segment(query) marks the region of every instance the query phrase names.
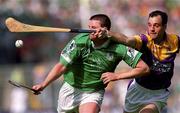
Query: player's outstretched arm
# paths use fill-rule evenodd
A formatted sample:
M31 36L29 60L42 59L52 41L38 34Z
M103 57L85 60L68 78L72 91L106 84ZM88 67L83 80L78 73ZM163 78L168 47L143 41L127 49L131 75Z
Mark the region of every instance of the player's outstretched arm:
M114 32L110 31L108 31L107 35L109 35L107 36L111 38L111 39L123 44L133 48L135 48L136 40L134 37L129 37L121 33Z
M47 76L43 82L39 84L35 85L32 87L34 90L41 91L46 87L52 82L58 78L65 72L66 68L65 66L59 63L57 63L52 69Z
M129 37L122 33L119 33L107 30L106 28L100 28L102 29L97 29L96 32L99 36L99 38L102 38L107 37L113 40L125 45L130 47L135 48L136 44L136 40L135 37Z
M101 79L103 80L104 84L106 84L110 82L110 81L114 81L118 80L127 79L135 78L137 77L144 76L148 75L149 71L150 71L148 65L146 63L145 64L143 60L139 60L139 61L135 68L131 69L132 70L128 70L125 72L115 73L111 72L107 72L102 74Z

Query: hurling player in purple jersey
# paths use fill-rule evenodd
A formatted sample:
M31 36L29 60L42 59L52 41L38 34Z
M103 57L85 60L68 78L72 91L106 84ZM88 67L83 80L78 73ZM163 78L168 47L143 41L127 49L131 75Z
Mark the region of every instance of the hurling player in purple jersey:
M164 12L159 10L155 10L150 13L148 18L147 25L147 33L143 34L136 35L132 37L129 37L121 33L116 33L111 31L107 31L103 29L99 30L103 35L107 35L111 39L136 49L143 53L142 59L147 63L150 68L150 74L147 75L149 76L143 76L136 78L131 82L130 83L127 92L125 100L125 104L124 113L160 113L163 108L167 105L167 100L169 96L169 91L168 89L171 84L171 80L173 75L174 65L174 61L176 57L176 54L179 52L180 40L179 36L175 34L171 34L166 32L167 25L168 19L168 15ZM105 83L116 80L121 79L122 75L114 73L115 75L116 76L112 76L113 73L105 73L101 76Z

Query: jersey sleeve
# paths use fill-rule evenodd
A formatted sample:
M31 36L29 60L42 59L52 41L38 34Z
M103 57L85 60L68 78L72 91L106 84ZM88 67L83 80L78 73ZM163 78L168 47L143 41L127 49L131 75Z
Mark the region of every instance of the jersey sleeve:
M67 66L73 62L71 61L73 61L78 58L80 54L80 50L78 46L78 44L76 44L76 41L74 39L70 41L65 47L62 51L60 57L60 63L61 63L66 66Z
M140 50L144 44L146 45L148 41L148 39L146 35L145 34L141 34L139 35L135 35L134 38L136 39L136 43L135 48L138 50Z
M134 49L129 47L125 47L126 51L124 54L123 60L130 66L133 68L135 68L142 54L142 53Z
M142 46L142 41L140 36L139 35L135 35L134 37L136 41L135 47L137 50L141 50L140 49Z

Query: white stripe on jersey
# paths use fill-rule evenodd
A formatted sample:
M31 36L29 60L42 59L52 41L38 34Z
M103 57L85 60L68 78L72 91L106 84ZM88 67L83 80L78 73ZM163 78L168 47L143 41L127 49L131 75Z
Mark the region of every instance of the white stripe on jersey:
M69 56L65 54L61 54L62 57L69 63L72 61Z

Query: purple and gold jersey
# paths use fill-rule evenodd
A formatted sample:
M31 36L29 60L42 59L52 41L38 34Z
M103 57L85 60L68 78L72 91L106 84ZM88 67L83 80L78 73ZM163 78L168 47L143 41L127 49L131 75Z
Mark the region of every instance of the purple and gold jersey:
M146 88L151 89L160 89L167 88L169 87L171 83L171 79L173 75L174 64L174 60L176 56L176 55L179 51L179 42L180 44L179 37L176 35L170 34L166 34L164 38L164 42L159 44L160 45L155 44L153 40L151 39L149 35L141 34L142 35L137 35L135 36L136 40L136 49L137 49L143 53L142 58L148 65L150 68L150 72L151 72L149 76L139 77L141 78L136 78L136 81L141 85Z
M121 60L125 61L126 63L132 67L135 67L140 58L142 54L134 49L130 48L118 43L114 42L111 40L109 40L102 45L101 47L95 48L93 43L90 39L88 34L82 34L78 35L69 42L69 43L63 50L60 57L60 62L66 66L67 70L64 74L64 78L65 82L66 82L72 86L82 90L85 91L95 91L104 89L106 87L100 79L102 73L107 72L113 72Z

